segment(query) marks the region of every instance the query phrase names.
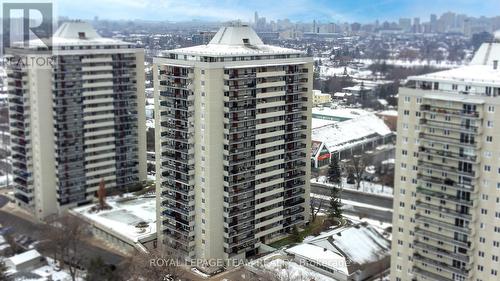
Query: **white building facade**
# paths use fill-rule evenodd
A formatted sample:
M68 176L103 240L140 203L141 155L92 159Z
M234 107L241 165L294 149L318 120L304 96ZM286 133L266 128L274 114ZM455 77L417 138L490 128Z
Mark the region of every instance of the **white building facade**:
M498 280L500 275L499 269L500 245L500 148L500 71L498 67L500 46L498 42L483 44L470 66L409 78L410 84L400 89L394 201L391 280Z
M186 258L211 259L241 259L257 254L261 244L282 237L296 225L303 225L309 217L310 137L310 122L312 79L312 59L299 51L265 45L250 27L242 25L222 27L209 44L164 52L162 56L154 59L156 139L157 163L157 197L159 242L170 252Z
M16 59L26 59L44 57L52 59L52 63L43 65L36 64L23 67L19 64L11 64L8 70L9 84L9 109L13 173L16 202L42 219L60 213L60 211L92 201L102 179L107 188L120 188L139 183L146 178L145 154L144 78L144 52L125 42L103 38L89 25L83 22L66 22L58 29L52 39L52 44L47 47L41 41L30 42L30 47L26 48L21 45L12 47L9 53Z

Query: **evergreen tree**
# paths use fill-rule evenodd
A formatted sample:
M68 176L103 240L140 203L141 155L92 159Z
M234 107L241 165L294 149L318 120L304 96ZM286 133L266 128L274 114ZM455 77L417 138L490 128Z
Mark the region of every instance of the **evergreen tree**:
M335 184L339 188L342 182L341 171L339 163L339 159L337 154L334 154L329 165L328 174L328 181L333 184Z
M294 241L297 242L301 242L301 236L298 229L296 225L294 225L294 227L292 229L292 236Z
M335 185L332 189L330 199L330 204L328 210L328 217L333 220L338 221L342 218L342 212L341 193L341 189L336 186Z

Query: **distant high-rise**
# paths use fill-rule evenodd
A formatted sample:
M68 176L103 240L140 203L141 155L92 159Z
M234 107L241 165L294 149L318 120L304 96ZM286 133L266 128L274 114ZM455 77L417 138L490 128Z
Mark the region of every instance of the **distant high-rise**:
M26 49L22 44L13 46L8 53L17 59L48 58L53 53L53 63L24 65L11 63L8 70L9 86L9 114L15 197L18 204L25 207L41 219L57 214L62 210L92 201L102 179L107 188L123 188L140 183L146 176L145 155L144 54L142 49L136 49L129 43L100 37L91 26L83 22L66 22L56 31L52 39L52 45L46 46L39 40L33 40Z
M155 105L157 144L157 203L159 240L167 253L189 259L241 259L260 253L260 245L277 239L309 220L310 137L312 77L313 72L312 59L300 51L266 45L249 26L235 25L221 28L208 45L166 51L154 60Z
M431 14L430 19L430 31L433 33L437 32L438 27L437 26L437 15L435 14Z
M399 113L394 198L391 281L420 280L499 280L500 238L500 168L498 160L500 156L500 33L496 43L484 43L473 58L471 65L455 69L408 78L407 86L400 89L398 107Z
M415 33L419 33L421 32L421 28L420 19L419 17L415 17L413 21L413 32Z
M400 18L399 21L399 28L403 30L405 32L410 32L412 29L412 23L410 18Z

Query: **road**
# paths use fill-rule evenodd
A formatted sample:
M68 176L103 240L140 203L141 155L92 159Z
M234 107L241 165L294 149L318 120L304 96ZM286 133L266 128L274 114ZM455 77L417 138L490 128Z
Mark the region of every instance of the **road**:
M380 207L393 209L393 197L380 195L361 192L354 190L346 189L342 189L342 199L361 203L374 205ZM330 191L331 191L330 187L321 184L315 183L311 183L311 193L319 194L323 195L330 196Z
M368 206L352 206L346 205L343 210L345 214L359 216L384 222L391 223L392 221L392 211L384 210L379 208L392 209L393 207L393 197L360 192L355 190L343 189L342 192L342 199L359 203L373 205L373 209ZM311 183L311 193L319 194L323 195L330 196L330 187L321 184ZM322 204L324 206L328 206L329 202L325 199Z

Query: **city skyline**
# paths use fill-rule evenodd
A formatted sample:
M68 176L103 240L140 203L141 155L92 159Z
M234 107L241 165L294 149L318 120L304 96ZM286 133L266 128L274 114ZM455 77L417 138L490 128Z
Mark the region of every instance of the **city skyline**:
M448 0L442 0L432 1L432 6L428 5L430 1L421 1L415 3L399 0L387 0L374 3L367 0L353 1L336 1L332 3L328 1L320 0L311 1L299 0L287 1L279 0L271 7L268 2L260 0L248 2L237 0L216 1L212 0L207 1L199 0L186 2L160 1L153 1L149 0L135 1L128 0L120 1L121 9L112 11L108 9L116 0L93 1L77 1L60 1L56 3L57 14L71 18L90 19L96 17L113 20L147 20L176 22L194 20L223 21L237 19L244 21L252 21L255 11L270 20L283 19L287 18L293 21L310 21L314 20L328 22L358 22L365 23L377 20L384 21L396 21L402 17L421 17L425 21L432 14L440 14L448 12L463 13L475 17L482 16L489 17L498 16L495 12L500 10L500 2L491 0L482 1L482 5L478 6L475 1L467 0L452 1ZM95 9L96 5L102 9Z

